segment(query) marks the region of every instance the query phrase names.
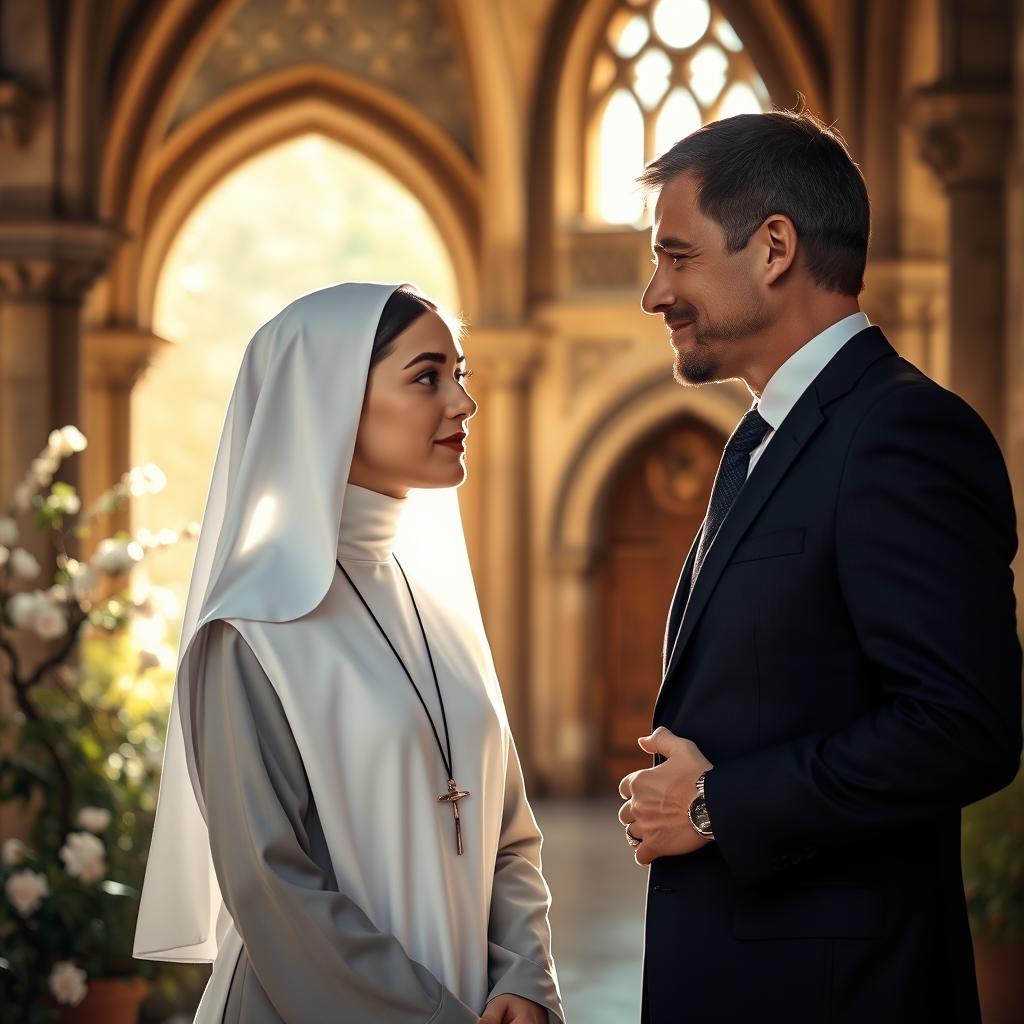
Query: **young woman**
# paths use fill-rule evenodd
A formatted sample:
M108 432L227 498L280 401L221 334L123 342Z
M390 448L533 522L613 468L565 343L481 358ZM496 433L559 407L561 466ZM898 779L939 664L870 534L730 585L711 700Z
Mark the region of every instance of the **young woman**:
M540 869L541 838L528 805L470 574L455 488L463 482L466 428L477 407L464 388L467 369L456 335L431 303L407 287L345 283L300 298L258 331L245 353L222 433L190 585L157 816L135 942L136 958L215 962L196 1024L342 1024L557 1024L563 1017L550 950L549 894Z

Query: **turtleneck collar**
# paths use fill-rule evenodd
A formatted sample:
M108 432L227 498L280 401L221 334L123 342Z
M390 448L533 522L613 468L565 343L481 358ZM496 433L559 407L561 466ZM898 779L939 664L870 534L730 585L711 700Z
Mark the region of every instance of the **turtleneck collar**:
M340 561L386 561L391 558L399 520L407 499L396 498L352 484L347 484L344 500L337 553Z

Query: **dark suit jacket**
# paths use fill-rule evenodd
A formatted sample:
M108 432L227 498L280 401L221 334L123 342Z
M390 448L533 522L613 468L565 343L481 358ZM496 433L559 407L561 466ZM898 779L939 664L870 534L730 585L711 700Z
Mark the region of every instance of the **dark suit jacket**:
M1009 784L1019 768L1021 745L1021 668L1010 563L1016 549L1015 517L1007 474L995 440L971 408L897 356L879 329L871 328L851 339L814 381L779 428L744 486L709 553L684 612L694 551L683 570L668 630L670 657L654 721L695 742L713 763L705 791L716 840L690 856L660 858L650 870L644 976L644 1019L652 1024L727 1022L961 1024L980 1020L960 864L960 808Z

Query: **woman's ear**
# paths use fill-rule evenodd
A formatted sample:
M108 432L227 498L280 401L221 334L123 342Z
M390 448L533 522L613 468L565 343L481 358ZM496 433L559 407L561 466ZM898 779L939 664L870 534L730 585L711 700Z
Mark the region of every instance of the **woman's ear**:
M786 216L780 214L770 216L759 229L767 255L764 265L763 281L767 285L774 284L788 271L795 261L798 244L798 235L793 222Z

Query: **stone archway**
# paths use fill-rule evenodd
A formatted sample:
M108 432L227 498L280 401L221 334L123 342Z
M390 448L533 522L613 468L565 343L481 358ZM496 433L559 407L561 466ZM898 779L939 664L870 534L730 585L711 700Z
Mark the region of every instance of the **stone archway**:
M611 490L621 470L627 472L631 457L643 444L674 424L697 423L711 435L728 436L749 404L749 394L740 386L684 390L662 372L627 392L588 432L564 467L555 503L541 528L545 542L534 570L536 599L533 611L534 659L530 714L535 767L544 785L557 793L584 793L602 785L604 713L597 666L602 640L600 573L606 538L606 516ZM660 656L660 634L654 650Z
M461 305L457 277L444 238L422 203L399 181L366 155L322 135L307 134L272 147L238 166L203 197L181 224L156 275L160 281L152 314L155 331L172 340L133 392L131 443L136 464L155 462L165 471L173 485L160 494L138 497L131 508L137 528L159 523L185 524L200 517L224 411L246 344L257 329L297 296L342 280L409 280L448 309ZM146 570L151 582L174 591L183 601L192 555L184 548L163 552Z
M466 311L472 316L478 304L477 200L479 192L479 175L464 155L409 106L372 85L337 70L310 65L292 67L236 89L210 105L171 136L152 159L152 176L138 186L148 194L132 268L122 267L114 301L124 319L131 316L148 325L158 271L175 230L202 195L239 164L270 147L301 134L320 134L364 153L397 178L424 204L443 236L455 264Z
M422 203L439 229L456 270L462 310L473 319L480 302L478 211L481 179L467 155L413 106L376 85L335 68L307 63L288 67L228 91L162 139L145 122L148 115L166 124L174 110L166 98L150 108L140 101L128 113L122 104L115 115L104 180L105 203L123 219L128 236L107 278L97 290L85 342L89 381L85 420L88 431L104 439L103 449L87 465L86 495L98 495L106 481L116 477L130 462L130 406L133 387L163 340L152 334L152 311L159 271L175 231L203 196L244 160L300 134L320 134L366 154L404 184ZM142 63L152 71L160 55L150 54ZM201 37L223 26L219 20L204 27ZM202 37L189 44L200 50L207 44ZM180 59L185 66L195 59L191 51ZM120 519L112 527L127 528L127 520Z
M681 414L654 430L624 455L607 485L602 515L603 527L594 573L596 633L594 647L594 685L597 692L596 726L598 773L603 786L614 788L625 774L649 765L649 758L638 749L635 739L650 732L652 712L660 685L665 620L681 566L703 520L726 436L691 414Z

